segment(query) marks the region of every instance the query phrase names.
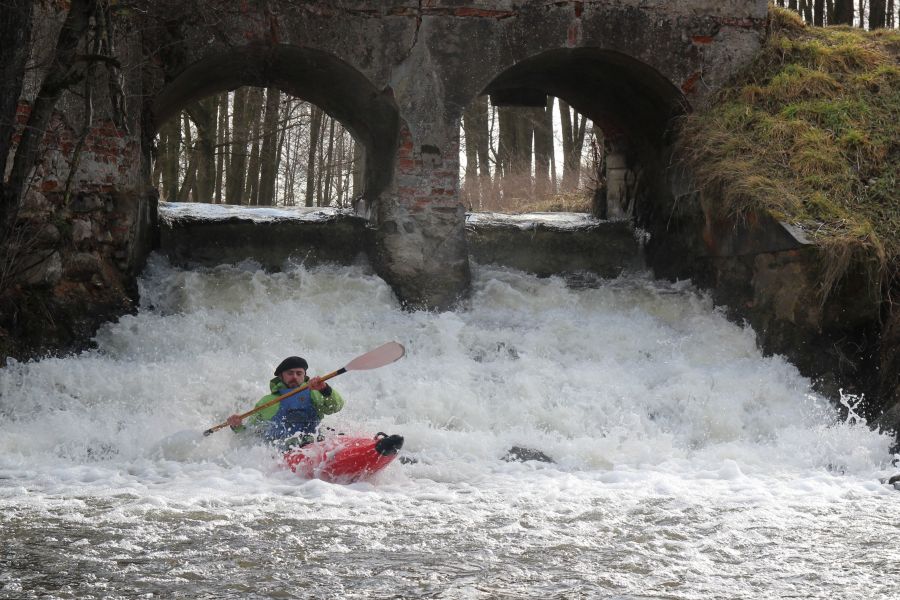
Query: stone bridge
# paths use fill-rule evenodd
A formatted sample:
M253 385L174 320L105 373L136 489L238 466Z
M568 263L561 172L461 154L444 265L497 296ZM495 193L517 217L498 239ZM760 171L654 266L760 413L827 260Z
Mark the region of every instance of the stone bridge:
M119 216L110 235L127 238L118 253L118 268L136 275L154 242L156 207L149 176L153 138L159 126L185 106L208 95L246 85L273 86L317 105L342 122L364 147L364 188L356 204L357 214L366 219L373 236L369 260L407 305L445 309L467 292L470 275L465 233L465 213L459 199L459 122L464 109L479 95L489 94L496 104L531 104L549 95L561 98L600 125L613 150L607 162L607 213L614 218L629 204L645 222L672 200L674 192L667 176L669 129L674 117L703 105L729 77L754 57L766 32L767 0L582 0L392 0L378 1L200 0L186 3L163 1L146 3L146 10L127 15L132 27L117 45L126 104L120 123L95 123L74 178L76 194L107 194L95 204ZM72 150L72 124L82 121L83 101L71 94L60 103L62 127L56 160L44 160L37 195L57 193L68 177L65 153ZM107 80L96 82L96 115L113 113ZM86 224L85 237L99 226Z
M756 55L767 31L767 0L218 0L131 0L109 4L115 13L115 69L95 69L92 84L64 94L45 136L19 218L45 225L34 240L41 257L25 274L24 286L46 291L41 304L0 306L0 353L11 338L20 342L20 354L78 348L102 322L129 309L145 258L159 244L158 208L150 174L155 132L165 120L204 96L246 85L272 86L320 106L346 126L365 150L364 186L348 223L366 238L364 254L407 306L446 309L467 293L470 277L468 247L517 265L523 259L510 248L467 238L466 214L459 200L459 125L464 109L479 95L489 95L495 104L534 105L550 94L566 101L601 127L612 151L606 162L607 197L603 210L613 221L625 215L651 235L644 257L657 275L693 278L757 330L764 350L789 354L805 373L833 383L833 396L842 381L886 399L897 398L895 365L887 352L879 370L880 301L851 276L823 304L816 290L824 255L763 214L739 227L701 212L689 174L675 169L670 135L673 118L704 106L725 82ZM55 36L62 22L57 3L37 3L35 41L18 112L20 128L27 122L44 66L52 62ZM570 262L603 271L609 264L587 253ZM525 242L499 226L514 246ZM894 400L896 427L900 429L900 401ZM553 231L546 242L561 247Z

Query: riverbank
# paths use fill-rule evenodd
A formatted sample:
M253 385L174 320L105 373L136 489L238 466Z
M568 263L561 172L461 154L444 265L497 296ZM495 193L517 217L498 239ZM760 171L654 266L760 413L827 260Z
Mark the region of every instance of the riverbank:
M774 316L813 330L835 333L822 339L834 348L808 348L818 361L827 352L835 362L853 363L841 373L869 395L864 411L883 428L900 430L900 313L894 304L900 290L900 71L900 32L893 30L869 32L849 27L810 28L792 11L773 9L770 13L769 36L756 62L719 93L717 101L706 111L684 118L678 154L699 189L697 210L708 221L742 223L768 219L788 225L809 244L791 279L780 278L775 284L804 297L803 302L791 304L791 315ZM858 348L851 356L846 349L847 345Z

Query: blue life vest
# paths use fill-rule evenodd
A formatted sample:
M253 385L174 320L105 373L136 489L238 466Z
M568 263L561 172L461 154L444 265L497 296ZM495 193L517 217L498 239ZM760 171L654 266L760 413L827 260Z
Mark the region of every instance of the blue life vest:
M286 438L298 433L309 434L315 433L321 421L318 412L312 402L310 390L308 388L285 399L279 403L279 410L272 419L269 427L265 434L265 438L270 441ZM290 390L282 390L278 392L284 394Z

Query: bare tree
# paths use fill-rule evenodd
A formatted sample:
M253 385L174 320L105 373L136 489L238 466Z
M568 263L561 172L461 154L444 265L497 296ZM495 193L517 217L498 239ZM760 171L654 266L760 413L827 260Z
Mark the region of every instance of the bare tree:
M227 155L227 150L228 146L227 141L230 137L228 126L229 93L225 92L220 94L217 98L218 110L217 123L216 152L214 203L222 203L223 182Z
M217 124L216 111L218 103L216 97L210 97L190 105L186 110L196 128L196 140L193 150L196 154L195 193L193 200L199 202L212 202L214 193L216 133Z
M583 150L587 118L569 107L567 103L560 99L558 102L561 125L563 157L562 191L567 192L574 191L578 183L580 175L581 157Z
M549 96L545 108L536 110L536 118L534 124L535 188L535 195L539 197L555 193L555 178L551 176L551 165L554 160L553 127L553 118L554 98Z
M834 24L840 24L853 25L854 9L853 0L834 0Z
M177 117L170 119L160 130L160 138L158 162L161 164L162 196L166 201L176 201L178 193L179 171L179 157L181 153L181 137L180 112Z
M275 200L275 182L278 165L279 147L280 138L278 130L279 121L280 89L271 86L266 92L265 116L264 118L262 147L260 153L261 169L260 167L259 191L257 204L268 206L273 205Z
M49 123L52 112L63 92L83 78L87 63L77 60L77 50L89 29L91 16L98 10L97 0L72 0L54 49L54 55L38 91L14 156L11 170L5 186L0 211L0 223L4 223L14 211L20 196L24 191L27 178L34 166L41 139ZM18 18L14 15L10 15L10 26Z
M11 148L13 134L17 122L18 102L22 89L26 63L28 59L33 21L34 3L30 0L12 0L0 13L0 39L5 40L0 46L0 166L4 171ZM3 215L8 204L15 203L14 199L7 200L1 197L6 195L3 182L4 177L0 176L0 213L0 226L4 223ZM10 189L16 196L20 190L13 190L10 185Z
M191 125L187 111L182 111L181 115L183 126L183 137L186 151L183 156L187 159L184 170L184 175L182 180L182 184L178 192L177 197L178 201L183 202L189 201L193 198L196 202L196 196L195 187L198 159L198 152L193 140Z
M887 27L887 4L885 0L870 0L869 15L869 29L873 30Z
M334 172L334 155L335 133L335 120L329 117L328 128L329 132L326 155L323 157L324 163L323 191L320 206L330 206L332 202L332 192Z
M480 207L491 192L491 172L490 161L491 139L489 128L490 112L487 96L478 96L465 111L463 121L466 128L464 132L467 152L471 152L471 158L467 158L467 169L471 165L471 172L467 170L466 185L470 192L470 202Z
M501 106L497 110L499 126L498 159L498 170L501 181L501 188L504 198L522 198L531 196L531 161L533 145L533 124L527 112L521 108Z
M364 154L362 145L354 139L352 145L352 164L351 168L352 176L352 192L355 197L360 196L363 190L363 170Z
M247 102L248 87L237 88L233 96L230 156L227 173L225 201L232 204L243 204L247 161L247 120L245 115Z
M323 115L323 111L314 105L309 105L310 122L309 135L309 145L307 158L305 205L308 207L314 206L316 185L314 175L316 171L316 155Z
M478 157L476 140L477 136L476 123L477 118L475 114L476 108L473 102L464 113L463 118L464 149L466 158L465 173L463 192L465 198L470 209L481 206L481 200L480 183L478 179Z
M250 151L246 177L246 189L247 203L251 205L258 205L258 199L260 164L260 134L264 100L263 95L263 89L258 87L251 87L248 98L247 124L250 146Z

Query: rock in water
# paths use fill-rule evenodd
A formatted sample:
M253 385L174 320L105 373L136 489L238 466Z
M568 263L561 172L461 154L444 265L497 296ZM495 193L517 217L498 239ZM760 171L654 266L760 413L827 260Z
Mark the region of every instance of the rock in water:
M533 460L541 462L554 463L554 460L539 450L525 447L512 446L503 458L504 461L509 462L517 461L522 462Z

